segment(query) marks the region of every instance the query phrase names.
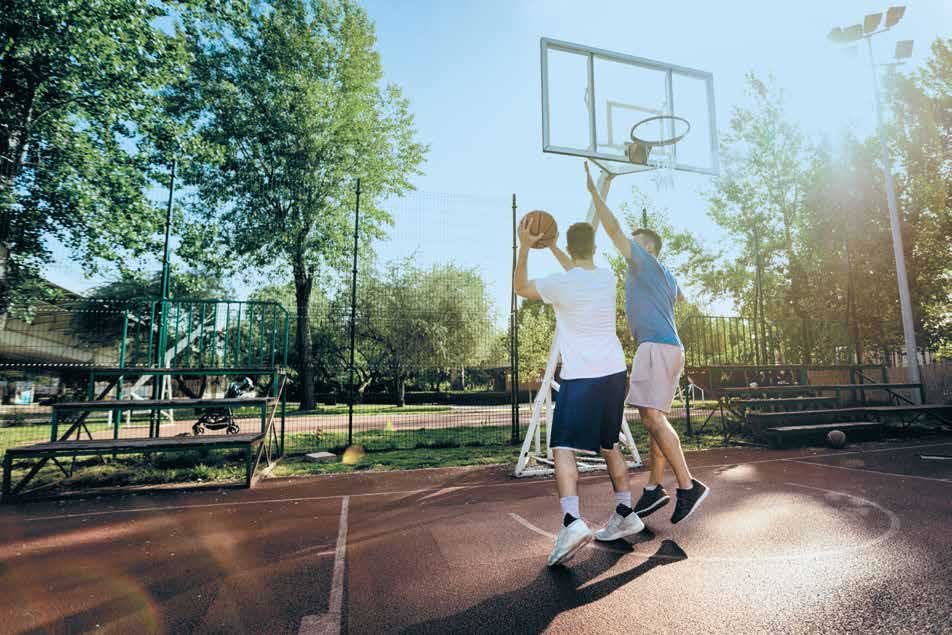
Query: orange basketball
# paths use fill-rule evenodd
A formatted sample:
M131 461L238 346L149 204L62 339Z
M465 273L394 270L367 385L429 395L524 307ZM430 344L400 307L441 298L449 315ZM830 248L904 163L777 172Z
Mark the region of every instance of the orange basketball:
M533 247L539 249L546 248L555 243L558 233L557 224L554 218L547 212L543 210L533 210L526 214L523 220L529 219L529 231L534 235L542 235Z

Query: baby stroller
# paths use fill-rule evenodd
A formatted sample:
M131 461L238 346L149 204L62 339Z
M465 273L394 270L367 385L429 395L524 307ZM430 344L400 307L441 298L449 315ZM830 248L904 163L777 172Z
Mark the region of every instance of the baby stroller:
M225 429L227 434L237 434L239 430L239 425L235 422L229 407L203 409L200 414L192 429L195 436L202 434L207 430L218 430ZM235 399L252 390L254 385L250 378L246 377L240 382L231 382L228 386L224 398L229 399Z

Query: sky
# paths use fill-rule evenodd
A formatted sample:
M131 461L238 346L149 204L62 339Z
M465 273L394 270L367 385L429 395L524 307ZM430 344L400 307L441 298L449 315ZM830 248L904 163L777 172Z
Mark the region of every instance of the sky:
M834 144L849 131L865 135L875 131L870 71L865 49L851 54L825 39L831 28L861 22L865 14L885 10L887 5L861 0L805 0L795 3L725 0L719 3L541 0L366 0L362 3L376 24L377 44L387 81L402 87L415 117L418 139L430 146L423 174L414 180L416 191L388 204L395 221L388 241L376 247L382 262L414 253L423 265L448 262L478 269L489 284L501 318L508 311L512 245L512 198L515 193L519 216L532 209L548 209L563 229L586 216L588 205L581 159L541 151L540 37L549 37L713 72L718 129L725 129L733 108L747 104L744 75L772 76L784 95L788 116L812 136L826 135ZM637 186L668 212L675 227L695 232L705 244L716 245L722 237L706 216L704 192L712 187L710 177L678 172L672 190L659 191L646 173L616 178L607 201L615 209ZM873 39L874 57L887 62L897 40L915 39L914 55L904 70L923 63L935 38L952 34L952 3L936 0L908 2L905 18L891 31ZM96 282L79 278L73 269L60 260L47 271L54 282L82 291ZM529 262L530 276L542 276L559 270L548 252L533 252ZM710 313L731 314L731 304L721 301L706 305ZM597 239L602 250L612 249L602 231ZM690 280L680 282L690 292Z

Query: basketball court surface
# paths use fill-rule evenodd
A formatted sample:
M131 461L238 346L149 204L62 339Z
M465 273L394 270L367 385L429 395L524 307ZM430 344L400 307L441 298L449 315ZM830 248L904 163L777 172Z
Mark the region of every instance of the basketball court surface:
M942 632L952 623L952 460L952 438L916 442L854 446L843 451L726 449L689 454L689 462L713 492L699 512L677 527L668 523L672 504L646 519L648 529L632 541L588 546L565 567L549 569L544 564L561 517L551 479L511 479L511 466L446 469L265 481L256 489L144 494L34 503L0 509L0 617L4 632L228 633L533 632ZM612 501L606 474L598 473L581 477L582 512L592 524L606 520ZM636 493L647 473L634 469L631 484Z

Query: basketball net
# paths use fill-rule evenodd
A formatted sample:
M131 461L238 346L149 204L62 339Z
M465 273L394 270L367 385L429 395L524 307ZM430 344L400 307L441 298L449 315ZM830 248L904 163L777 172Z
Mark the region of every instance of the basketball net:
M650 178L656 187L657 191L669 191L674 189L675 183L674 179L675 165L675 160L674 145L670 146L653 148L656 169L652 171Z

